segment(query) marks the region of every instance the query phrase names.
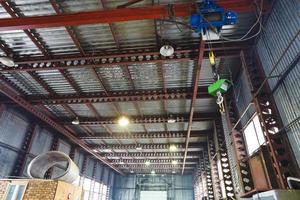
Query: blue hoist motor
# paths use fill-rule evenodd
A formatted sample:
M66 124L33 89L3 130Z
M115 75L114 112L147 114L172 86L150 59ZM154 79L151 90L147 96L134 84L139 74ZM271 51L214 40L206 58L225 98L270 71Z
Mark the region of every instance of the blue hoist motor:
M211 28L215 28L217 32L220 32L223 26L226 25L234 25L238 22L238 17L236 13L232 11L226 11L218 5L216 4L214 0L205 0L201 3L197 3L197 13L193 14L190 18L190 24L193 29L197 32L201 32L205 35L207 31L211 29Z

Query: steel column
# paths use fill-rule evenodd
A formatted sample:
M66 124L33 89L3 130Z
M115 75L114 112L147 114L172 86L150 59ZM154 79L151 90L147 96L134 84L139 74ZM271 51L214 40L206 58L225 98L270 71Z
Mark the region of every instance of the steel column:
M217 154L218 149L216 149L216 145L214 139L214 134L216 133L214 133L208 136L208 146L209 158L211 170L211 175L214 194L213 200L214 199L221 199L222 197L220 182L217 163Z
M185 163L186 158L187 154L187 149L189 144L190 134L191 131L194 114L194 109L197 95L198 91L198 85L200 77L200 73L202 65L204 53L204 50L205 42L201 39L198 52L199 52L197 66L194 78L193 89L193 93L191 102L189 118L188 125L186 143L186 148L185 152L183 165L182 170L182 174L184 173Z
M17 177L23 176L22 175L22 174L25 168L26 161L30 152L31 147L36 134L37 134L37 126L34 122L34 124L29 126L28 130L26 131L26 135L22 145L22 147L21 151L18 152L18 157L13 170L12 175L12 176Z
M221 185L222 197L226 199L235 199L235 189L233 183L230 165L229 163L229 159L227 150L226 145L222 145L225 143L225 138L221 120L216 120L215 123L216 132L215 139L215 144L216 144L218 148L216 156L218 160L217 159L218 164L220 164L218 172L219 172L219 176L222 176L222 178L219 177L221 182L223 182L219 185Z
M230 131L229 134L230 139L231 137L231 142L232 146L231 147L234 153L235 158L236 162L235 164L236 166L236 170L234 170L238 175L239 181L239 185L237 189L236 187L237 193L241 196L248 195L252 192L256 192L252 189L254 189L253 182L249 165L246 158L247 156L246 146L244 138L242 133L236 129L234 127L238 121L239 117L238 116L238 111L236 107L236 103L233 94L230 94L231 98L230 100L226 101L225 102L226 115L228 127Z
M300 175L300 171L298 166L296 162L287 137L284 130L282 130L283 126L274 101L269 87L264 75L262 67L260 65L258 58L253 59L253 53L248 51L244 52L241 52L241 56L242 64L247 74L249 82L251 86L252 92L256 94L252 96L262 127L267 142L267 146L273 163L273 167L276 172L276 181L280 189L286 189L288 186L286 180L286 178L290 176L299 177Z

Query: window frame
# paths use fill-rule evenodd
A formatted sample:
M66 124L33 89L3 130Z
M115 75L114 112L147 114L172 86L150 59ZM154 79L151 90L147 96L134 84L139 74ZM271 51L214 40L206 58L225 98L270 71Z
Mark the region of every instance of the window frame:
M261 147L262 145L266 144L266 138L260 120L258 113L254 113L243 128L242 131L246 148L247 156L249 156L249 157L256 153ZM253 126L253 130L255 131L255 135L256 141L258 145L254 148L250 148L252 149L251 153L249 147L250 146L249 144L251 140L249 142L249 137L245 136L247 135L250 134L245 132L248 127L250 127L250 125ZM258 128L255 123L256 117L259 123L260 130L258 132ZM261 143L260 139L264 139L263 140ZM259 133L260 135L257 134Z
M4 200L8 200L9 190L10 187L15 186L14 190L13 191L12 195L10 199L13 200L22 200L25 194L27 187L28 182L24 181L13 181L11 182L7 185L7 186L4 196ZM24 189L23 190L21 196L20 195L18 199L17 199L20 187L22 187L22 185Z

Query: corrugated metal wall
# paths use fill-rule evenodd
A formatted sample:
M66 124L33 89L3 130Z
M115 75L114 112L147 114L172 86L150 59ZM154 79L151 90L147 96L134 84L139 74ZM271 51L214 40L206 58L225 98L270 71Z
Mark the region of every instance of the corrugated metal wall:
M257 44L256 49L258 55L260 59L266 75L270 74L275 65L275 69L271 77L268 81L278 108L285 126L289 126L287 133L289 139L299 165L300 167L300 124L299 120L300 114L300 64L299 60L300 48L300 37L299 33L300 29L300 5L298 0L293 0L283 1L277 0L274 5L272 12L267 21L260 39Z
M241 66L241 71L239 75L238 74L238 78L234 84L233 89L234 87L234 96L236 104L236 106L239 112L239 116L241 116L247 108L250 103L252 100L252 96L250 87L248 81L246 73ZM245 114L242 118L240 124L243 128L251 118L255 112L255 107L251 105Z
M1 104L0 107L0 178L7 178L11 175L16 163L18 156L21 151L26 134L30 126L35 122L28 117L16 110L8 108L1 110ZM79 147L75 152L74 160L80 169L81 173L81 176L96 180L112 187L114 176L114 172L107 167L103 166L100 162L94 159L80 149ZM33 142L26 160L26 164L22 173L24 177L27 177L26 171L26 167L34 157L42 153L49 151L51 148L54 137L59 137L51 130L49 130L41 124L36 127L36 133L33 139ZM58 141L58 150L67 154L70 154L71 150L71 144L64 139L60 138ZM54 168L53 172L53 176L61 171L59 168ZM86 165L86 169L83 174L83 164L85 159L87 159ZM94 170L95 162L96 164L95 171ZM95 175L93 179L93 174Z
M115 180L113 196L113 200L139 200L138 193L136 186L139 182L139 177L143 179L147 179L151 180L151 183L155 185L155 183L159 184L163 182L169 183L168 195L168 199L173 200L194 200L193 175L186 175L182 176L176 175L164 175L166 176L158 175L153 176L151 175L144 177L140 175L136 176L135 175L125 176L121 176L117 175ZM151 187L148 189L151 190Z

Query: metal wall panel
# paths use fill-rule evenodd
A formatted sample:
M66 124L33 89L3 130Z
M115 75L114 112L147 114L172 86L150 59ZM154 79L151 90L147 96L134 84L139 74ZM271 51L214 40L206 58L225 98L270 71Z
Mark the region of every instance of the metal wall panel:
M33 140L32 146L30 150L30 153L35 155L39 155L40 154L45 153L50 150L52 144L53 136L49 131L43 128L39 127L38 128L38 134L36 134Z
M28 126L29 125L27 119L14 110L10 109L5 109L0 115L0 178L8 177L11 173L14 168L16 160L18 157L18 152L22 147Z
M109 181L109 176L110 170L106 167L104 167L103 171L104 169L102 177L102 182L107 185L108 185Z
M91 177L93 177L94 165L95 162L94 159L90 158L88 158L87 162L87 166L86 171L87 169L86 174L86 176Z
M166 176L159 175L153 176L149 175L148 177L147 175L142 179L147 178L151 179L151 183L159 185L165 181L169 183L169 187L168 192L169 198L176 200L194 200L193 175L186 175L182 176L176 175L164 175ZM129 200L136 199L136 194L138 197L138 190L136 190L136 186L138 182L138 177L134 175L125 176L115 175L115 181L113 189L113 200ZM151 190L151 186L149 189Z
M98 162L97 163L95 173L95 179L98 181L100 181L102 177L103 166Z
M247 76L244 70L241 70L239 77L233 87L234 87L234 96L236 104L237 107L239 112L239 116L241 116L247 108L250 103L252 99L252 96L250 87L248 81ZM242 127L246 125L246 124L250 119L255 112L255 107L253 106L251 106L241 120L240 124Z
M287 126L287 134L299 166L300 164L300 126L299 122L300 112L300 94L299 90L300 86L300 68L299 55L300 37L299 33L300 21L299 22L300 14L300 5L298 0L281 1L277 0L274 5L272 12L267 21L263 32L260 39L257 44L256 49L266 75L267 76L271 73L273 68L275 67L275 69L268 80L270 87L273 92L273 95L284 125Z
M18 153L9 149L0 146L0 178L4 178L9 176L11 173L14 167L18 154Z
M70 154L71 149L71 145L68 143L62 140L59 140L58 144L58 148L57 150L62 152L68 155Z
M25 118L21 118L17 113L11 110L7 110L2 113L0 120L0 142L4 143L17 148L21 148L26 132L28 127L28 123Z
M83 164L84 160L84 156L83 152L82 152L77 149L76 149L74 157L74 162L76 163L79 168L80 172L82 172Z

